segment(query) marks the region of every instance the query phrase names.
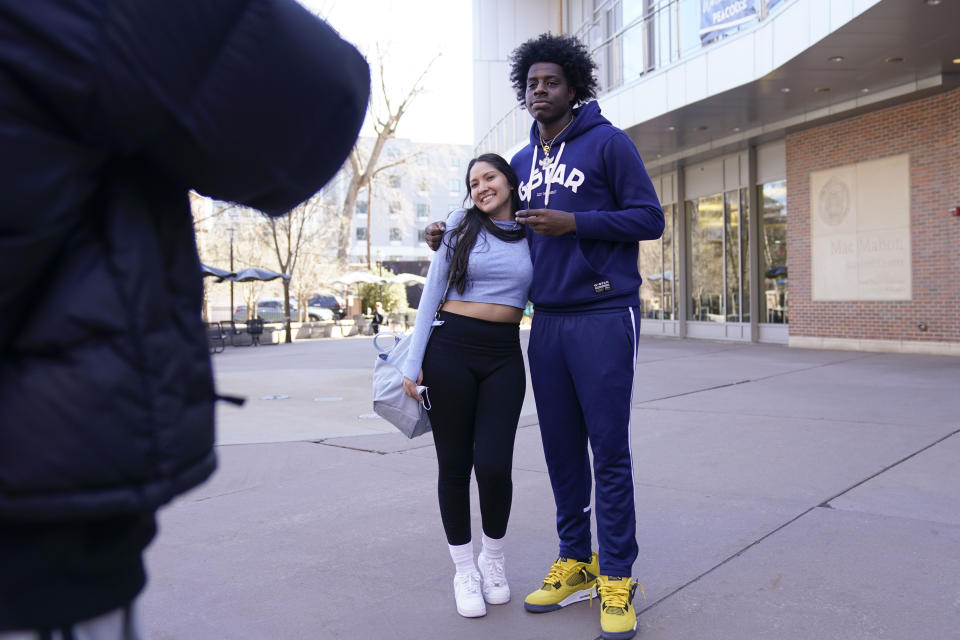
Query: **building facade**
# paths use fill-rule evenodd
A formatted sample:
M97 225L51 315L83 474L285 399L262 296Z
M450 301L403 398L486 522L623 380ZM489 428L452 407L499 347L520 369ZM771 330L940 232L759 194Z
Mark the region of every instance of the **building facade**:
M960 40L954 35L960 20L960 1L918 0L474 0L474 30L477 151L495 150L508 155L526 143L531 119L517 104L508 81L508 55L517 44L544 31L575 34L589 46L597 63L602 112L634 140L662 200L667 222L663 240L640 245L642 331L649 334L782 343L803 347L960 354Z
M468 145L421 143L396 138L386 141L378 165L388 167L377 174L370 188L359 193L351 223L348 262L355 264L368 263L368 237L371 266L390 263L429 263L432 253L424 242L423 231L428 223L445 218L452 211L462 206L466 191L464 179L467 164L472 157L472 147ZM342 203L346 185L343 171L324 190L335 201ZM361 138L360 145L372 146L372 140Z

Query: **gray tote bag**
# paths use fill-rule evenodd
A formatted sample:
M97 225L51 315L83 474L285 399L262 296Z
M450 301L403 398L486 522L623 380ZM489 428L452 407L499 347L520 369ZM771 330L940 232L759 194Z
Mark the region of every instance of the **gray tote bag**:
M373 406L374 412L388 421L410 439L430 431L431 427L428 414L430 405L426 387L422 387L423 402L419 402L406 395L403 390L401 369L408 353L412 335L402 336L389 332L380 332L374 339L374 346L378 351L373 374ZM386 347L381 346L379 341L390 337L394 343Z

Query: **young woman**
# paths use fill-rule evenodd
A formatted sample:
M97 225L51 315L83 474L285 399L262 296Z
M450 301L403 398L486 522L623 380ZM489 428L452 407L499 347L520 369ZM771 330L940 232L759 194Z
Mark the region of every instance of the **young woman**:
M432 260L420 304L409 354L403 369L405 393L418 399L417 381L429 387L430 416L439 466L438 492L442 521L455 567L454 588L458 612L467 618L486 615L485 603L504 604L511 598L504 572L503 542L512 500L511 468L515 435L525 389L525 370L519 342L519 326L532 278L532 266L523 228L514 219L520 202L516 174L505 160L496 154L484 154L468 163L466 183L472 207L451 213L441 247ZM469 488L471 469L476 472L483 528L482 549L475 565L471 540Z

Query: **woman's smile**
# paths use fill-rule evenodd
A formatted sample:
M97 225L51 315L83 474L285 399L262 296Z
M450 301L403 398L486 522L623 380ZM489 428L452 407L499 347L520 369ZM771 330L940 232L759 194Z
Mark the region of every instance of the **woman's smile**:
M506 176L492 165L485 162L476 162L470 170L469 181L471 199L479 209L494 219L507 220L511 219L511 188Z

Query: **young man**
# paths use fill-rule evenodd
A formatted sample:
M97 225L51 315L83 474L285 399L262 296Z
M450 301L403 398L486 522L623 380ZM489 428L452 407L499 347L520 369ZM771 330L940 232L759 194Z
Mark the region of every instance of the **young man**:
M639 325L638 241L659 239L665 226L661 207L638 153L628 136L601 116L596 101L595 66L583 44L573 37L545 34L520 45L512 54L511 80L519 98L533 118L529 144L510 161L520 179L520 194L528 209L519 211L517 219L527 224L534 274L530 297L535 306L528 355L544 449L557 508L559 554L539 589L528 595L524 605L529 612L549 612L590 597L595 586L601 599L601 628L604 639L628 639L635 634L637 622L633 599L637 585L630 576L637 553L630 432L630 409ZM593 451L599 555L592 553L590 523L592 479L587 447Z

